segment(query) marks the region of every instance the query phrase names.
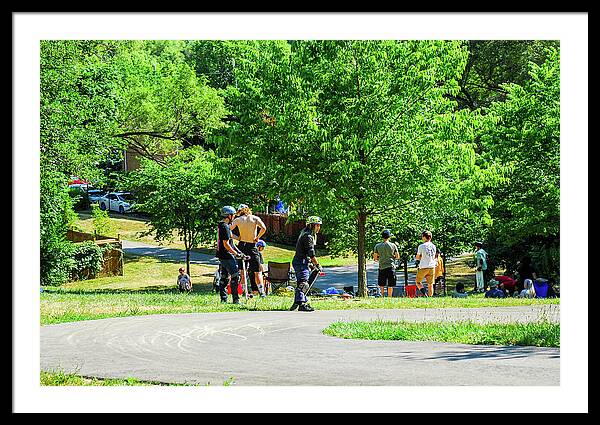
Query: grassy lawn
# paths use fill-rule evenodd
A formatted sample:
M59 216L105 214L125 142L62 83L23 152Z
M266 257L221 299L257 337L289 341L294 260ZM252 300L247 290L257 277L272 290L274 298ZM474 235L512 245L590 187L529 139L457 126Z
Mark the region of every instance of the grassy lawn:
M149 231L149 227L145 220L134 215L123 215L113 212L109 212L109 217L114 230L111 234L103 236L119 237L125 240L141 242L153 245L158 245L176 249L185 249L182 241L174 234L172 241L165 241L159 244L154 238L153 234L147 235L143 234ZM267 247L263 253L264 261L291 262L294 255L295 247L269 242ZM330 257L324 249L317 249L317 255L320 261L323 266L330 266L353 265L357 264L357 258L353 254L346 257ZM77 213L79 217L75 224L79 228L84 232L93 233L94 230L92 217L89 212L81 211ZM214 249L209 247L200 247L193 251L214 255Z
M141 381L135 378L117 379L109 379L81 376L74 374L68 374L61 371L40 371L40 385L45 386L199 386L199 384L174 384L149 381ZM223 381L223 386L228 386L234 383L233 379ZM210 383L205 384L210 386Z
M212 283L215 266L191 264L191 273L194 289L192 293L179 293L176 287L177 270L180 264L164 261L149 257L125 256L124 276L109 277L71 283L58 287L44 287L44 292L40 294L41 325L74 321L153 314L182 313L197 313L256 310L287 310L292 303L292 295L269 296L265 299L253 299L239 305L221 304L218 295L212 292ZM559 304L559 299L486 299L480 294L464 299L454 299L449 297L429 298L357 298L348 300L326 297L311 297L311 303L316 309L399 308L436 308L459 307L467 308L480 307L543 304Z
M418 323L402 321L382 321L360 322L334 322L323 331L327 335L350 339L426 341L447 342L466 344L493 345L510 345L548 347L560 347L560 324L543 321L531 323L481 324L470 322L440 322Z

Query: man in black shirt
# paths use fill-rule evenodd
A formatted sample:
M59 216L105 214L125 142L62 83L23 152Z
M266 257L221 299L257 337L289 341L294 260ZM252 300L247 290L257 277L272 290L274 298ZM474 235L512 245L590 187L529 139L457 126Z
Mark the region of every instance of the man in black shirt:
M307 226L302 230L297 241L295 254L292 262L297 280L297 287L295 293L294 303L290 309L291 312L297 308L300 311L315 311L308 303L308 299L306 296L311 284L322 269L316 258L315 253L316 236L320 229L322 222L320 218L315 216L310 216L306 222ZM309 267L309 262L312 262L314 268L311 274Z
M236 212L234 208L230 206L226 206L221 209L221 214L223 218L218 224L218 235L216 257L220 260L221 275L219 289L221 302L227 303L227 286L231 276L231 292L234 305L239 303L238 285L240 277L239 269L237 264L236 257L246 257L243 253L236 248L233 242L229 225L232 221Z

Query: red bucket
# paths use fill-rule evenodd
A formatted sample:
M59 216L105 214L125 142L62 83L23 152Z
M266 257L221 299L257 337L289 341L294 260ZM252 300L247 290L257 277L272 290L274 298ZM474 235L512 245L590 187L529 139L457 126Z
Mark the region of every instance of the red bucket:
M415 285L407 285L405 288L406 295L410 298L415 298L415 297L417 293L417 286Z
M239 283L238 286L238 295L241 295L243 292L241 283ZM230 294L231 294L231 284L228 284L227 287L227 293Z

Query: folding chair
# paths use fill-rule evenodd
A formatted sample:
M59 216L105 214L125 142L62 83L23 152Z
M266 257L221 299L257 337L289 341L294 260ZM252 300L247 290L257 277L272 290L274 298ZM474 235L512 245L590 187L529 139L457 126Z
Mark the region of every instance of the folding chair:
M264 273L265 279L265 290L267 294L279 288L284 287L289 285L291 280L293 282L295 278L294 272L291 268L291 264L287 262L277 262L269 261L267 265L269 269Z

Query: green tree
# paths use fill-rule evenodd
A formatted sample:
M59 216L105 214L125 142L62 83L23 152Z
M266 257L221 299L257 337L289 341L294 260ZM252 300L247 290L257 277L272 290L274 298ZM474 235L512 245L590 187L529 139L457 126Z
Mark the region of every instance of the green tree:
M73 204L66 189L69 176L77 176L95 182L103 177L97 165L108 153L118 146L117 140L112 137L116 113L115 77L111 62L117 50L115 42L106 41L41 41L40 48L40 228L41 284L61 284L68 280L73 259L71 258L73 247L66 239L66 231L73 218Z
M495 160L505 163L509 171L507 184L500 186L492 192L495 202L491 212L493 223L489 233L496 253L509 269L513 269L520 256L535 253L546 266L544 272L552 277L558 278L558 264L560 225L560 69L559 50L550 48L547 52L548 59L540 65L530 62L530 78L523 85L509 84L503 86L508 94L505 102L496 102L489 108L488 125L481 138L487 155Z
M180 42L130 42L115 59L115 65L119 72L119 90L118 129L112 134L144 157L163 162L165 157L184 147L202 143L211 132L227 125L222 119L227 113L223 100L215 89L208 86L205 77L198 77L193 69L184 61Z
M529 63L533 62L539 65L545 61L548 48L559 48L559 41L553 40L472 40L468 42L469 57L460 81L461 90L456 97L460 106L475 109L489 107L493 102L504 101L508 93L503 84L512 83L523 85L529 78Z
M164 165L148 160L143 161L141 168L132 172L129 179L131 189L139 200L137 206L149 215L149 233L155 233L156 241L172 240L174 231L185 245L187 270L189 275L190 250L204 243L214 242L216 224L219 219L220 208L225 204L232 202L232 188L222 176L220 162L213 153L196 147L183 150L176 155L167 159Z
M414 204L424 208L440 187L476 180L485 169L476 167L473 141L479 117L467 110L456 111L456 103L449 98L459 92L458 80L464 68L467 53L463 42L423 41L307 41L271 46L260 52L260 61L236 68L237 87L234 92L238 97L234 114L240 117L240 123L232 123L230 137L223 143L230 146L229 154L237 156L241 164L251 167L261 167L279 182L278 190L301 204L307 213L322 215L332 251L354 250L358 255L358 292L366 296L366 236L368 227L389 215L404 215L409 206Z

